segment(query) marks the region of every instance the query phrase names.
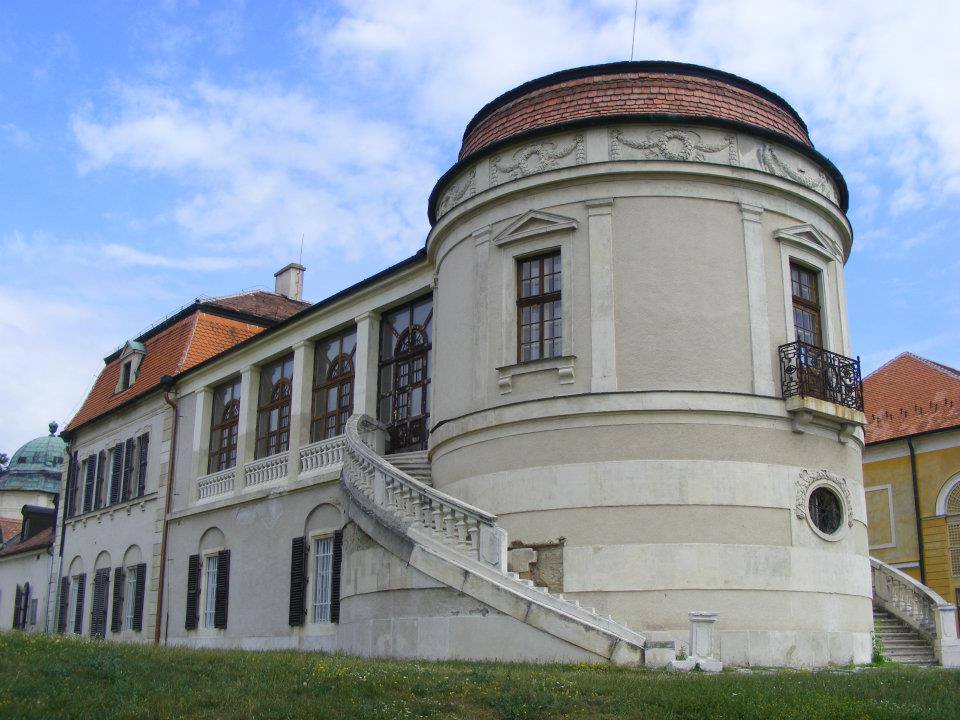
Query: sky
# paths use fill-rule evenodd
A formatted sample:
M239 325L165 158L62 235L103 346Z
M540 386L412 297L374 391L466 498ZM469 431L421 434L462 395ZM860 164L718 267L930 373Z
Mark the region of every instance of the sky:
M464 126L484 103L525 80L568 67L630 59L634 0L458 0L310 2L129 2L4 0L0 9L0 451L10 452L45 430L49 420L69 421L111 351L192 299L258 287L272 289L274 271L303 254L306 299L317 301L416 251L426 239L426 200L437 178L455 161ZM960 220L960 82L959 3L843 0L639 0L635 39L635 59L667 59L708 65L755 80L786 98L806 120L815 145L841 169L850 187L854 250L845 270L853 347L868 372L905 349L960 368L960 251L955 232Z

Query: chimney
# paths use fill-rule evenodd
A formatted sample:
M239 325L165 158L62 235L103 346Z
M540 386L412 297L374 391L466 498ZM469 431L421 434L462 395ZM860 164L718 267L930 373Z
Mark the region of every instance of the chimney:
M303 274L305 271L305 267L297 263L290 263L275 273L275 292L288 298L298 301L302 299L303 283Z

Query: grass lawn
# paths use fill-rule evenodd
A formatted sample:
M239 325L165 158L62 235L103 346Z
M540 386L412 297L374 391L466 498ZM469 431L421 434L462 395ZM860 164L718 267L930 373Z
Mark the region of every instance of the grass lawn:
M604 667L375 660L293 652L211 651L129 646L61 637L0 633L0 718L88 718L95 720L142 718L351 718L442 718L485 719L630 718L715 720L729 718L828 720L832 718L960 718L960 671L887 667L854 672L844 669L814 672L683 674Z

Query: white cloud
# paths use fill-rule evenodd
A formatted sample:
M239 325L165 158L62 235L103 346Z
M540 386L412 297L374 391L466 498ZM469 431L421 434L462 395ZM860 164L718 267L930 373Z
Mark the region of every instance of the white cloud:
M233 269L245 265L257 264L257 260L250 258L201 256L171 257L145 252L125 245L113 244L107 244L102 247L104 255L125 265L169 269L203 271Z
M80 169L87 173L118 165L141 169L174 178L185 190L170 215L189 236L203 242L208 251L217 246L225 255L263 249L284 261L303 235L307 248L342 249L355 258L378 252L390 260L411 252L424 241L425 199L438 171L431 158L409 153L409 148L426 144L399 124L361 117L352 111L329 108L301 92L197 83L178 96L148 86L124 87L116 115L102 119L80 114L73 119L74 134L84 154Z

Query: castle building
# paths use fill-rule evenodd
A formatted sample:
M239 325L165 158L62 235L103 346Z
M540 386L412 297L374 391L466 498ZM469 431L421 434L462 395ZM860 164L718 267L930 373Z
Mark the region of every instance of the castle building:
M933 595L937 608L947 608L960 601L960 371L906 351L870 374L863 382L868 423L865 430L864 479L871 555L918 581L916 594L905 594L901 602L923 595ZM922 618L929 627L933 648L926 648L926 654L936 650L942 625L950 626L953 613L944 609L942 614ZM914 657L924 657L924 648L918 643L910 649ZM960 648L956 649L956 661L960 663Z
M112 631L128 597L146 597L146 622L160 642L193 646L320 649L381 656L666 664L683 651L700 663L808 667L870 660L873 624L871 574L861 462L864 420L859 361L851 357L843 273L852 243L844 178L813 146L802 118L780 97L751 81L711 69L678 63L636 62L577 68L533 80L490 102L468 123L457 162L436 184L429 201L431 229L421 252L347 289L171 370L141 378L163 328L115 353L70 431L71 452L57 618L59 628L113 638L148 639L148 629ZM126 361L146 393L123 398Z

